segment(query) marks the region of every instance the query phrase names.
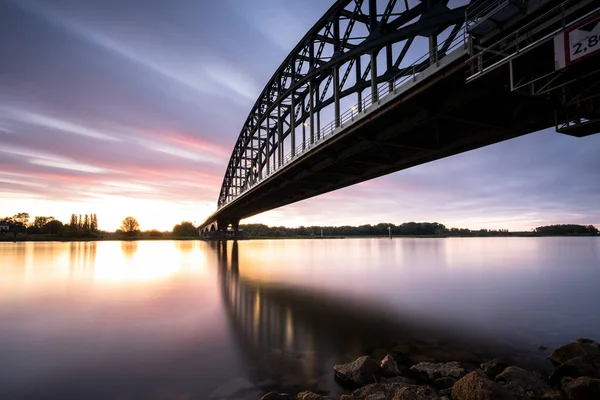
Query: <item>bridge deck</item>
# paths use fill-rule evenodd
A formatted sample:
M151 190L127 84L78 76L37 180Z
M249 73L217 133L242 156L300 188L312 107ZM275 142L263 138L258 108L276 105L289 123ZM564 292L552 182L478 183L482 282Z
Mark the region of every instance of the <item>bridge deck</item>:
M219 221L219 225L237 224L239 220L262 212L411 167L547 128L556 126L557 110L563 106L562 99L537 90L535 80L528 87L516 88L513 84L514 74L520 72L545 72L549 64L554 72L554 53L552 41L544 40L523 54L514 62L497 64L487 72L467 81L472 65L466 51L462 48L450 53L440 63L420 72L417 80L405 80L377 103L357 114L304 151L300 152L229 202L225 204L205 221L202 228ZM599 97L596 71L600 71L600 57L596 56L588 61L572 66L552 81L563 82L575 93L589 92L586 96ZM540 35L548 36L546 31L540 31Z

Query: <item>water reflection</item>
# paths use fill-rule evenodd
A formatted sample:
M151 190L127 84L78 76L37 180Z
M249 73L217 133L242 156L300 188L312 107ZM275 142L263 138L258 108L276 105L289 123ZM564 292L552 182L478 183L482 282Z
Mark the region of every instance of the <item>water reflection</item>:
M122 241L121 244L121 251L126 260L130 260L134 257L138 249L139 244L138 241Z
M0 399L37 400L55 398L165 398L176 396L205 399L219 386L235 378L250 379L253 389L231 397L255 399L270 389L292 392L307 389L340 392L332 377L332 366L366 354L381 358L386 350L405 362L460 360L472 366L495 355L507 356L523 367L545 358L536 345L557 346L581 336L599 339L600 325L595 304L600 303L598 256L600 240L592 238L490 238L441 240L419 239L293 240L224 242L172 241L41 243L0 243Z
M69 268L71 276L78 275L82 275L93 276L96 260L97 242L71 242L69 245ZM55 258L46 256L45 258L41 260L41 264L45 263L47 259L51 259ZM56 245L52 247L57 251Z
M276 284L256 278L256 262L264 262L262 258L254 259L241 256L252 244L230 242L212 242L208 245L213 250L218 266L218 278L224 304L236 340L247 362L255 372L254 380L275 380L275 389L294 390L307 389L320 390L340 394L341 390L333 380L331 371L334 364L350 361L361 355L368 354L381 358L386 354L381 348L404 360L421 361L448 361L457 360L474 367L486 357L516 355L515 349L502 343L489 340L469 332L451 330L447 327L418 319L408 313L392 314L365 299L353 297L351 293L329 293L305 287ZM411 265L417 260L412 242L403 251L403 259ZM430 245L435 257L444 257L444 242ZM525 365L532 360L522 361L517 364ZM244 276L245 271L249 271L250 280Z

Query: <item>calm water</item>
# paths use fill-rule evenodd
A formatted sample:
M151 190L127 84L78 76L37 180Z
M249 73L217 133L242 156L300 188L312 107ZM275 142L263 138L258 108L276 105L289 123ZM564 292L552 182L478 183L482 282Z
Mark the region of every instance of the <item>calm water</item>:
M367 353L380 358L384 350L414 362L430 360L458 360L471 365L498 354L519 365L545 367L545 357L552 348L582 336L600 340L600 238L467 238L463 239L371 239L245 241L224 244L188 241L69 243L0 243L0 399L155 399L258 398L269 389L292 390L307 389L341 392L332 378L332 366ZM543 351L536 349L541 343L550 349Z

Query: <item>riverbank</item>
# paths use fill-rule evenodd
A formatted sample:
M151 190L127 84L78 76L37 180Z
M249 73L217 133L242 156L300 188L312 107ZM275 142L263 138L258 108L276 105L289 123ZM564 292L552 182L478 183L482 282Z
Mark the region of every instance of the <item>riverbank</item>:
M348 389L348 393L341 395L338 400L596 400L600 399L600 345L591 339L579 339L574 342L556 349L547 357L554 368L549 375L542 371L532 371L508 363L500 359L492 359L474 368L457 361L445 362L424 362L412 363L409 357L387 354L379 360L369 356L363 356L350 363L333 365L333 374L337 382ZM335 400L339 398L322 392L302 391L296 394L269 392L259 400Z
M106 236L84 237L73 237L57 235L43 234L20 234L15 237L7 235L0 236L0 242L76 242L107 241L163 241L167 240L190 241L196 241L247 240L275 240L292 239L296 240L300 239L304 240L335 239L386 239L391 237L384 235L359 235L337 236L263 236L218 237L176 236L165 234L161 236L142 235L140 236L130 236L115 234L110 234ZM392 235L391 238L434 239L459 238L486 238L509 237L570 237L600 237L596 235L550 235L528 234L514 234L503 236L435 235Z

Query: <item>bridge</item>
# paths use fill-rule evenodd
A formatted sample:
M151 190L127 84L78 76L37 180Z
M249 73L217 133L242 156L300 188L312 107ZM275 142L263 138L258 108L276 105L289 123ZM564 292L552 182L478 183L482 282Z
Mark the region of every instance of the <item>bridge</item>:
M236 142L226 170L218 200L218 209L200 225L201 233L237 231L241 219L272 209L404 169L551 127L559 133L580 137L600 132L600 8L596 0L338 0L303 37L275 72L255 102Z

